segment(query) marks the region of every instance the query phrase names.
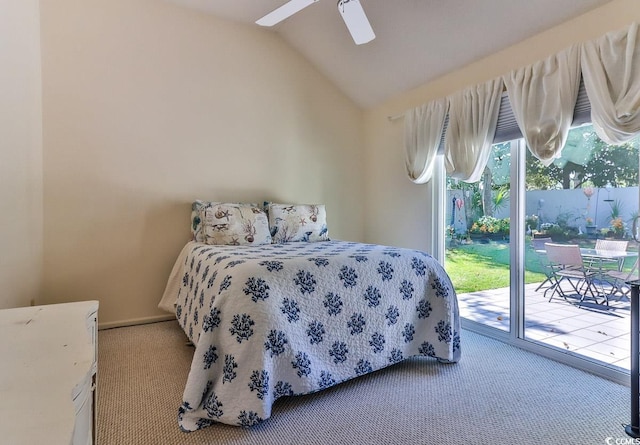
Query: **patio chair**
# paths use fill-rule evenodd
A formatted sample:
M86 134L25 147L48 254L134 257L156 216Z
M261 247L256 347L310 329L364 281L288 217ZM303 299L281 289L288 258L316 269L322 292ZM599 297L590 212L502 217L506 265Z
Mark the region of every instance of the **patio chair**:
M538 286L535 290L536 292L546 286L548 288L552 288L554 284L554 276L553 271L545 253L541 252L545 250L545 243L551 243L552 239L549 237L545 237L543 238L532 238L531 242L537 259L546 277L544 281L538 285Z
M596 239L595 250L598 251L626 252L628 245L628 240L616 240ZM624 258L617 259L599 259L597 266L599 270L610 269L613 265L618 271L622 270L624 263ZM594 266L594 264L590 264L590 266Z
M567 245L563 244L547 243L545 245L546 254L554 274L555 282L551 291L551 296L549 300L550 302L556 293L563 297L566 301L568 295L562 288L561 283L566 280L569 283L576 294L580 295L579 307L589 295L598 304L594 287L593 280L596 273L585 268L579 246L574 244Z
M623 296L629 298L629 296L631 289L627 282L632 280L636 280L639 278L638 271L638 263L640 259L636 259L630 271L622 271L614 270L606 272L605 276L613 287L612 295L619 293L618 302Z

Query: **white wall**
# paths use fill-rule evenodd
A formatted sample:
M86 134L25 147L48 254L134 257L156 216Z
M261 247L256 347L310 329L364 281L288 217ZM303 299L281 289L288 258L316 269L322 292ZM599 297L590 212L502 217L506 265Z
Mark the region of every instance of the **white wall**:
M324 203L327 207L329 230L332 238L363 240L362 111L276 35L253 26L236 24L158 0L59 0L41 3L42 37L44 144L44 278L46 302L100 299L100 322L106 324L149 319L163 314L156 309L175 258L189 237L190 203L195 199L230 201Z
M42 251L43 247L42 206L42 128L39 0L0 0L0 309L30 305L31 301L38 304L42 280Z
M640 21L640 0L615 0L610 3L497 53L417 88L399 95L365 112L365 138L367 165L365 180L366 200L366 220L365 235L368 242L378 243L423 249L429 249L430 226L428 221L430 205L427 185L413 185L405 175L403 147L403 120L389 121L387 117L402 113L406 110L470 86L502 75L516 68L528 65L560 51L574 43L597 38L610 31L626 28L633 21Z
M0 0L0 174L0 246L3 252L0 262L1 307L99 298L103 323L153 318L161 314L155 309L173 260L188 237L189 203L194 199L300 202L327 203L331 237L419 248L427 248L429 204L426 186L415 186L405 177L402 148L402 121L389 122L386 117L540 59L578 41L594 38L640 19L640 1L619 0L423 86L407 92L363 113L308 63L273 34L153 0L55 0Z

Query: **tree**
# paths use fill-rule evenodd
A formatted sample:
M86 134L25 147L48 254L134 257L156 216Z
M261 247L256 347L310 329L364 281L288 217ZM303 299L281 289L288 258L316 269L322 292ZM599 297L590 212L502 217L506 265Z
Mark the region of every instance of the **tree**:
M560 157L549 166L545 166L529 152L526 157L526 182L525 186L527 190L545 190L579 188L586 184L596 187L625 187L638 185L639 140L619 145L608 145L596 135L592 125L572 129ZM464 202L468 227L481 216L492 216L497 209L508 201L510 185L510 143L501 143L494 145L481 181L471 184L447 178L447 186L449 190L459 190Z
M458 190L464 202L466 221L468 228L476 220L482 216L493 216L495 211L506 204L509 194L510 170L510 143L500 143L493 146L491 155L485 168L481 182L468 183L447 177L447 190Z
M591 162L584 166L584 181L590 181L595 187L604 187L609 184L614 187L623 187L636 186L638 183L638 164L639 154L638 145L633 143L628 143L614 146L606 144L597 137L596 148Z
M598 187L604 187L608 185L615 187L624 187L638 185L638 167L639 151L637 142L630 142L620 145L608 145L597 136L592 126L586 126L574 129L570 132L570 136L560 158L547 167L529 153L527 157L526 168L526 186L528 190L535 189L562 189L579 188L586 183Z

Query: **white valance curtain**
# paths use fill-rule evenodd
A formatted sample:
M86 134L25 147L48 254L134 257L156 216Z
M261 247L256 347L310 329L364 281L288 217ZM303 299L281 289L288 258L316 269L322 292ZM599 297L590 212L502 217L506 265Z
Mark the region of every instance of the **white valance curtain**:
M468 182L476 182L480 180L490 154L498 117L503 83L501 79L494 80L469 88L450 96L449 123L445 138L444 152L445 168L451 177Z
M591 114L594 127L599 137L609 144L620 144L634 137L640 130L640 43L638 33L638 25L634 22L628 30L608 34L597 40L585 43L582 47L582 71L586 90L591 103Z
M410 110L405 113L405 138L404 136L406 170L409 177L414 183L422 184L427 182L431 179L433 167L444 126L445 119L448 111L448 101L443 98Z
M571 48L528 67L518 69L503 77L514 116L530 151L547 167L559 156L564 145L572 122L580 81L579 63L580 51L578 44Z
M475 182L479 180L486 165L493 141L499 111L502 88L505 84L513 114L532 154L547 166L558 157L565 143L573 117L581 76L591 105L591 119L598 136L609 144L618 144L626 141L640 133L640 37L637 24L633 23L628 29L607 34L600 39L576 45L531 66L518 69L498 79L456 93L447 98L449 120L444 139L445 166L450 176L468 182ZM405 151L408 175L416 183L429 181L435 152L442 138L443 127L439 125L443 99L439 99L439 105L428 104L405 114L411 118L405 120ZM422 114L439 113L432 118Z

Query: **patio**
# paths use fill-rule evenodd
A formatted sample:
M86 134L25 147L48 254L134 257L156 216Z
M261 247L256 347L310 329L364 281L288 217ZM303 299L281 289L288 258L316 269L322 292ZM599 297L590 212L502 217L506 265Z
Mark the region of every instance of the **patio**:
M525 334L526 338L573 352L626 370L630 369L630 306L628 298L623 298L619 301L615 298L610 299L609 306L584 301L581 307L576 306L577 301L566 300L556 296L549 302L543 295L544 289L538 292L534 291L539 284L530 284L525 286ZM461 316L474 321L506 331L509 331L509 288L501 288L458 295Z

